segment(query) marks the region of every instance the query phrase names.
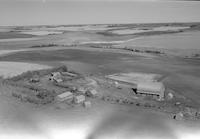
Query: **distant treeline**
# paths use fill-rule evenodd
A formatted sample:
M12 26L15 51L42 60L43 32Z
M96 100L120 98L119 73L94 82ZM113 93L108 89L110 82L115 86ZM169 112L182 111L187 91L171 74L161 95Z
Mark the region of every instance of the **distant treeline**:
M51 47L61 46L64 47L72 47L77 46L77 44L73 44L69 45L61 44L49 43L51 44L44 44L34 45L29 48L38 48Z
M158 50L142 50L131 48L126 48L126 47L122 49L127 50L140 53L145 53L158 54L163 54L165 53Z
M36 48L47 47L51 47L60 46L57 44L51 43L53 44L47 44L35 45L31 46L31 48Z

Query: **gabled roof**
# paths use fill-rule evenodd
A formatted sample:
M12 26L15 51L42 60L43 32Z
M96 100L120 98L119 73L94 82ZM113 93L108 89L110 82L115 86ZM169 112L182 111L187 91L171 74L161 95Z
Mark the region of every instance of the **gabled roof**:
M70 92L69 91L65 92L57 96L59 98L63 98L68 97L74 95Z

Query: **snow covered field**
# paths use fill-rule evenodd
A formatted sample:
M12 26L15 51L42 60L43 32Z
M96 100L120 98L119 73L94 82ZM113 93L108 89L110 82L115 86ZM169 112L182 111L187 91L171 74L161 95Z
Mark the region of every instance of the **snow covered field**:
M32 70L38 70L42 69L51 68L48 66L36 64L27 63L19 62L0 62L0 76L4 76L2 77L5 78L12 77L27 71Z

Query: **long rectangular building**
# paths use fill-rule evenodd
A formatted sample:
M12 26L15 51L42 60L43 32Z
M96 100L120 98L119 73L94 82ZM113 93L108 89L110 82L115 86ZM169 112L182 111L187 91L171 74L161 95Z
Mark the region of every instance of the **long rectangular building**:
M163 100L164 99L165 85L164 87L163 83L159 82L140 82L137 84L136 93L141 94L150 95L155 97L159 100Z

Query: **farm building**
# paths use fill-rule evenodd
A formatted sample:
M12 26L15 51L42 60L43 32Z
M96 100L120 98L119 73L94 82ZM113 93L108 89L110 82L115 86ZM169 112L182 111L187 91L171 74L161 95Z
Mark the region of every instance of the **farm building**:
M77 77L77 74L76 74L69 72L62 72L62 75L66 76Z
M76 104L83 103L85 100L85 96L83 95L79 95L74 97L74 101Z
M99 93L94 89L90 89L92 90L89 90L86 92L87 96L94 97Z
M52 77L59 78L61 77L61 73L59 72L52 72L51 75Z
M58 83L62 82L63 80L60 78L55 78L52 80Z
M39 76L33 76L30 80L30 82L35 83L39 82L40 80Z
M91 106L91 102L89 101L85 101L83 104L84 107L86 108L90 108Z
M136 94L140 94L148 96L152 96L158 99L159 100L163 100L164 98L165 87L164 87L163 83L159 82L141 82L137 84L136 93Z
M62 82L63 80L62 81L62 77L60 73L61 72L54 72L52 73L51 74L51 78L50 76L49 80L54 81L58 83Z
M83 87L78 87L77 90L79 93L84 94L85 94L87 90Z
M73 94L71 92L67 91L67 92L57 95L56 98L57 101L61 101L68 100L73 98Z
M158 82L156 81L162 77L160 74L146 73L134 72L130 72L132 73L124 73L114 74L106 76L108 78L112 80L117 81L120 83L135 84L137 84L139 82L146 82L144 81L153 82Z

